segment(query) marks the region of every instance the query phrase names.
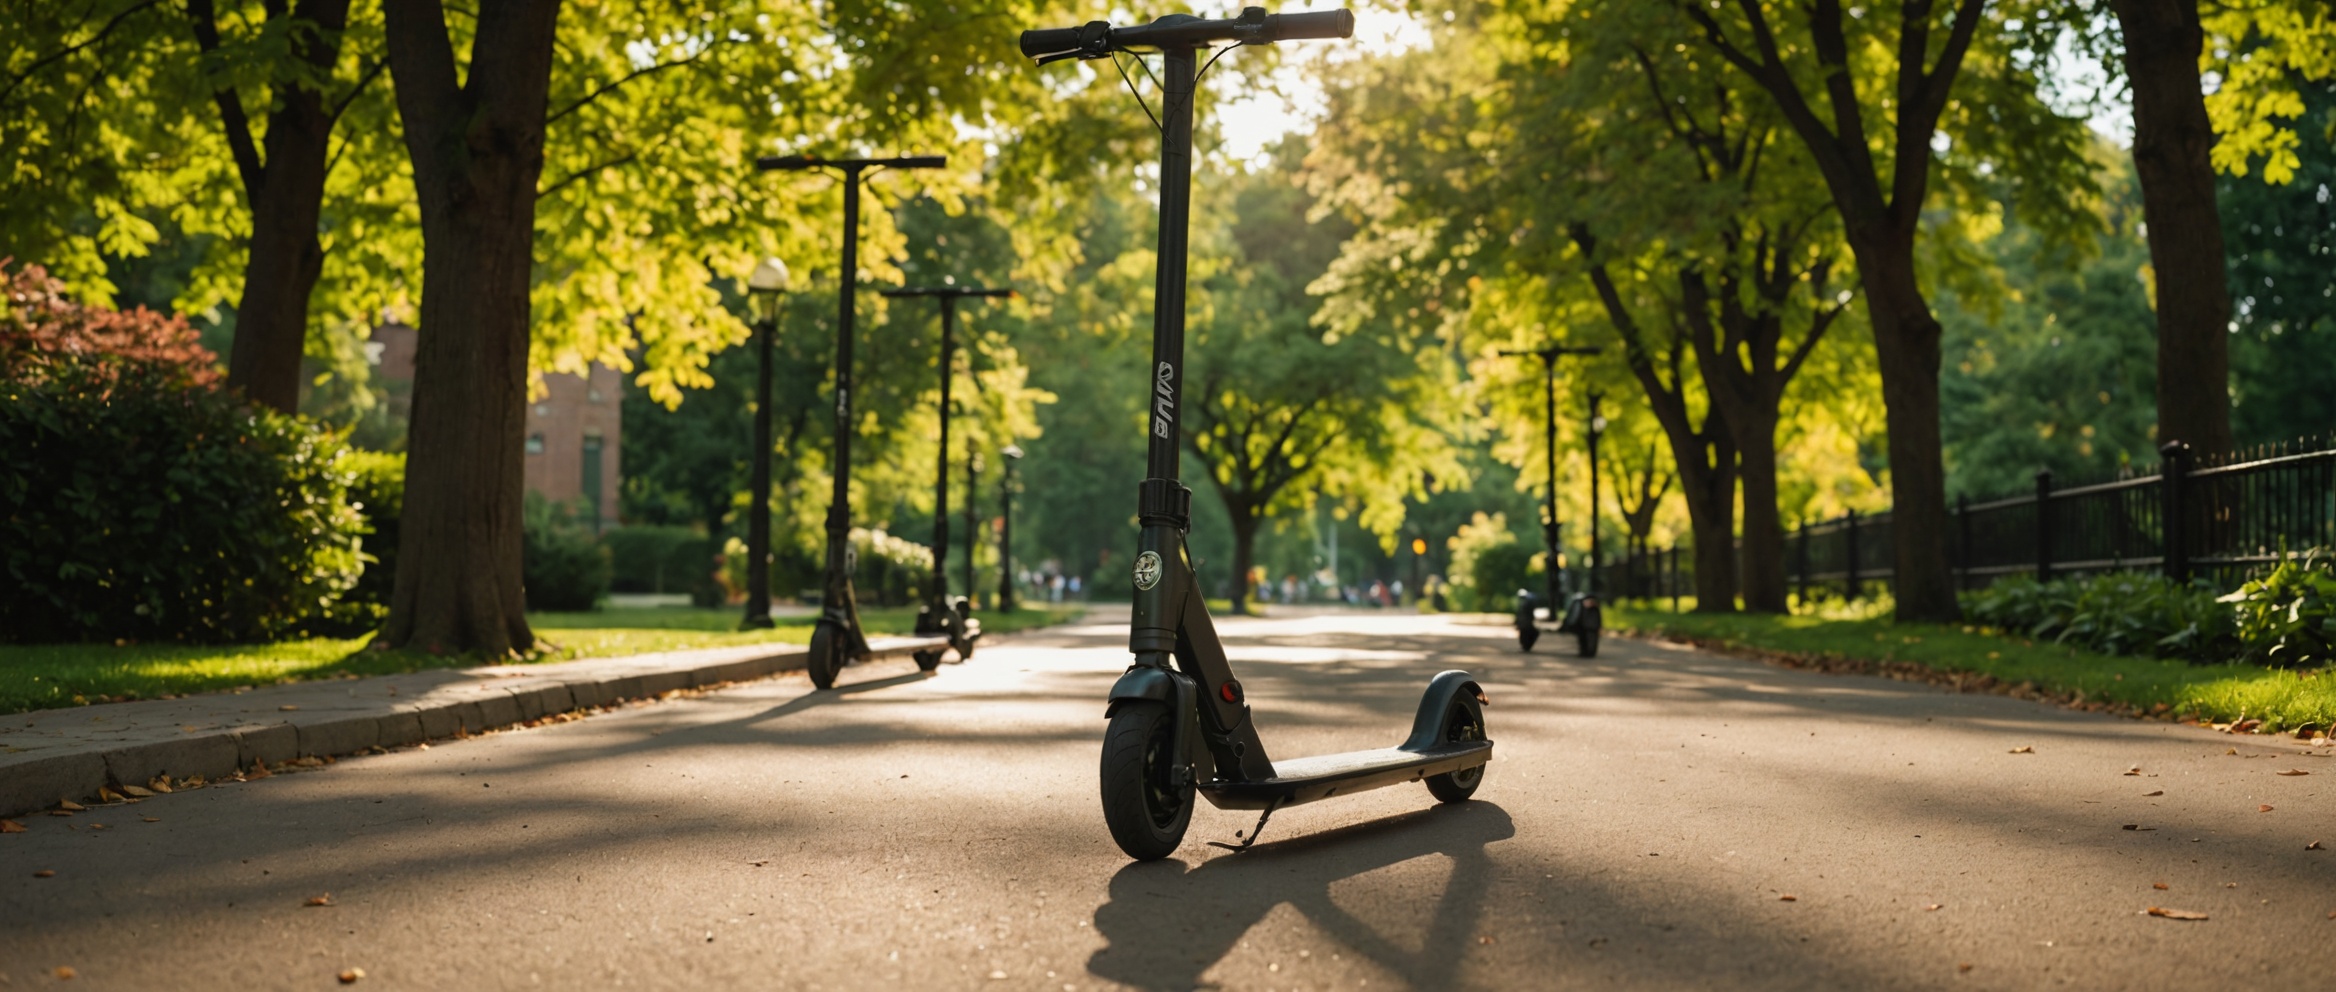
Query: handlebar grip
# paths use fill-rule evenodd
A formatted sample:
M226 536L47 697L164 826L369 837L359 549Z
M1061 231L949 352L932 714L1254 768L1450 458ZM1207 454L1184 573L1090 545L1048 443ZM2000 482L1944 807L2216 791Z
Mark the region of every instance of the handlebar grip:
M1263 33L1267 40L1275 41L1307 39L1344 39L1353 37L1354 17L1351 10L1339 9L1330 11L1306 12L1272 15L1267 17Z
M1020 39L1020 50L1026 57L1035 58L1075 51L1079 48L1083 29L1078 27L1050 29L1035 29L1022 32Z

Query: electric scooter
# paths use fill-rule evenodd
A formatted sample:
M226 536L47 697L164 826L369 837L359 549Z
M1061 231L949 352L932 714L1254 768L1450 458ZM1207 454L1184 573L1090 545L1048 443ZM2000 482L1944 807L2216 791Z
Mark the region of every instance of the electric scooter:
M1554 633L1575 635L1579 657L1595 658L1602 630L1602 610L1593 590L1565 595L1561 568L1562 524L1558 521L1556 499L1557 488L1554 367L1559 358L1571 355L1595 355L1599 347L1551 345L1534 351L1502 351L1501 355L1513 357L1532 356L1542 359L1545 375L1545 452L1547 479L1544 515L1546 599L1524 588L1518 591L1514 622L1522 652L1531 652L1544 630L1540 621L1545 618L1558 620ZM1597 503L1596 440L1599 427L1594 425L1590 434L1592 543L1595 548ZM1593 421L1598 394L1591 395ZM1595 575L1594 551L1589 574ZM1565 604L1561 613L1552 606L1561 602Z
M805 155L758 157L759 171L801 171L832 168L841 172L844 183L844 221L838 330L833 374L835 382L832 497L825 523L827 539L820 616L815 625L805 665L816 689L832 689L840 671L845 665L908 654L922 671L934 671L946 651L954 646L952 636L940 634L869 641L861 627L852 578L858 559L849 539L851 443L854 430L852 409L855 297L857 281L857 242L861 179L866 170L885 168L938 168L946 164L943 156L830 159Z
M955 302L962 298L1005 298L1014 295L1012 290L947 286L883 290L880 295L890 298L938 298L941 309L938 465L935 486L935 515L932 570L927 602L920 610L915 631L918 636L944 636L961 661L971 660L974 644L981 634L979 619L971 618L969 601L964 597L949 597L946 588L946 566L949 544L948 505L949 434L953 372ZM971 489L968 494L970 512Z
M1452 670L1434 676L1421 699L1409 737L1394 747L1277 761L1269 758L1204 604L1185 539L1190 525L1191 491L1179 483L1179 412L1183 389L1186 263L1191 177L1191 134L1199 52L1223 43L1235 47L1290 40L1351 38L1354 18L1347 10L1274 15L1252 6L1231 20L1171 14L1145 24L1117 28L1107 22L1022 33L1020 50L1041 65L1065 59L1099 60L1123 53L1156 52L1162 56L1162 158L1152 371L1143 387L1151 404L1146 477L1139 486L1139 551L1133 567L1134 603L1130 640L1133 663L1110 690L1100 767L1102 803L1107 826L1122 851L1139 861L1163 858L1180 846L1198 793L1219 808L1262 811L1256 826L1239 845L1212 843L1232 851L1247 850L1277 809L1405 782L1422 781L1437 800L1459 803L1477 791L1492 753L1482 711L1486 695L1468 672Z

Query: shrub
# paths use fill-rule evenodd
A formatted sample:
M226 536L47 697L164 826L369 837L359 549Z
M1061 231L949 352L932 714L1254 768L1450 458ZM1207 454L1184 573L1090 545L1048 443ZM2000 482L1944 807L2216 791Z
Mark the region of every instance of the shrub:
M639 526L613 528L600 536L611 555L613 571L611 589L618 592L639 593L687 592L704 583L711 564L711 542L687 528L672 526Z
M2217 590L2203 581L2184 585L2158 576L2134 573L2108 573L2041 583L2026 577L2010 577L1965 597L1966 614L1973 620L2004 630L2108 654L2172 657L2196 661L2227 661L2238 647L2230 609L2215 602Z
M348 502L339 441L296 418L253 407L212 386L212 360L183 321L140 310L124 314L78 307L35 267L11 276L5 311L0 311L0 508L0 638L23 641L118 640L250 641L283 637L322 621L358 578L360 517Z
M351 450L342 455L342 466L352 474L348 497L364 518L365 528L361 549L364 556L364 571L355 587L344 597L344 601L387 607L394 590L394 570L399 547L406 455L402 453Z
M2303 668L2336 662L2336 577L2325 549L2313 549L2300 556L2283 555L2270 572L2216 601L2233 609L2233 620L2244 661L2276 667Z
M599 542L576 507L554 503L531 491L526 497L524 512L523 580L527 609L547 611L583 611L596 609L609 590L612 570L609 550Z
M1516 591L1527 587L1535 570L1533 566L1536 553L1520 544L1512 542L1482 549L1475 557L1472 566L1474 609L1479 612L1508 612L1516 609Z

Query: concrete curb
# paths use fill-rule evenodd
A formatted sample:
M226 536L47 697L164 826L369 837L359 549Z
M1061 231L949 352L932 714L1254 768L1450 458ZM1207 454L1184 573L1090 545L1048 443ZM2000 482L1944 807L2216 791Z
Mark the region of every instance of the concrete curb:
M218 778L261 764L346 755L376 746L397 746L509 726L552 715L719 683L749 681L805 667L806 647L765 644L531 665L493 666L269 686L245 692L45 710L0 717L0 817L53 808L62 800L93 799L104 786L143 786L159 776Z

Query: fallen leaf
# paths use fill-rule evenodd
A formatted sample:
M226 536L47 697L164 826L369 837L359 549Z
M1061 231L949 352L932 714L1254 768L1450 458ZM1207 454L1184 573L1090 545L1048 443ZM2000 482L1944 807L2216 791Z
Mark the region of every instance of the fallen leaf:
M273 774L266 767L263 762L255 762L251 769L245 773L245 778L254 780L269 777Z
M2165 890L2169 889L2168 883L2162 882L2153 882L2153 888L2159 890Z
M2126 776L2139 776L2141 773L2140 765L2131 766L2123 774Z
M134 785L122 785L118 791L124 795L139 798L149 798L156 794L152 790Z
M285 704L279 706L279 711L297 711L299 707L293 704Z
M2200 912L2152 906L2145 910L2146 914L2151 916L2177 920L2188 920L2201 921L2209 919L2208 914Z
M2301 776L2308 775L2310 772L2300 769L2288 769L2275 773L2282 776Z
M1942 904L1937 904L1929 904L1924 907L1925 911L1936 911L1942 908Z
M77 977L77 971L73 968L69 966L58 966L52 970L52 974L56 980L71 980Z
M172 793L174 789L167 775L162 775L148 782L148 788L159 793Z
M994 970L987 975L990 980L1003 980L1007 978L1007 973L1001 970Z
M2254 719L2247 719L2231 725L2228 731L2235 734L2242 733L2251 733L2262 725L2262 721Z
M142 817L143 822L151 823L160 822L160 819L156 817Z
M1478 941L1480 945L1490 945L1496 942L1494 938L1488 935L1486 936L1480 936Z
M2321 841L2314 840L2306 845L2306 850L2320 850L2324 849Z
M102 785L98 795L101 801L109 803L124 801L124 796L110 787L102 787Z
M337 977L340 984L352 984L366 977L365 971L358 967L350 967L339 972Z
M2273 811L2275 807L2269 804L2259 804L2259 812L2268 812Z
M70 811L60 809L48 811L48 815L60 817L69 817L75 815Z
M1784 901L1788 902L1797 901L1797 896L1793 894L1780 894L1779 901Z
M18 833L25 832L27 828L14 820L0 819L0 833Z
M43 869L34 872L32 877L41 878L46 878L55 877L56 871L49 869Z
M59 809L71 812L78 812L87 810L85 806L69 800L61 800L59 804Z
M309 907L327 907L332 905L330 892L317 896L311 897L306 901L305 905Z
M101 830L108 829L108 825L100 823L93 823L90 825L92 830Z
M2143 794L2146 797L2158 797L2164 795L2164 790L2156 790Z
M2007 753L2020 754L2030 754L2034 753L2034 749L2032 745L2024 745L2012 749Z
M1958 963L1958 972L1968 972L1972 970L1974 966L1969 963Z

